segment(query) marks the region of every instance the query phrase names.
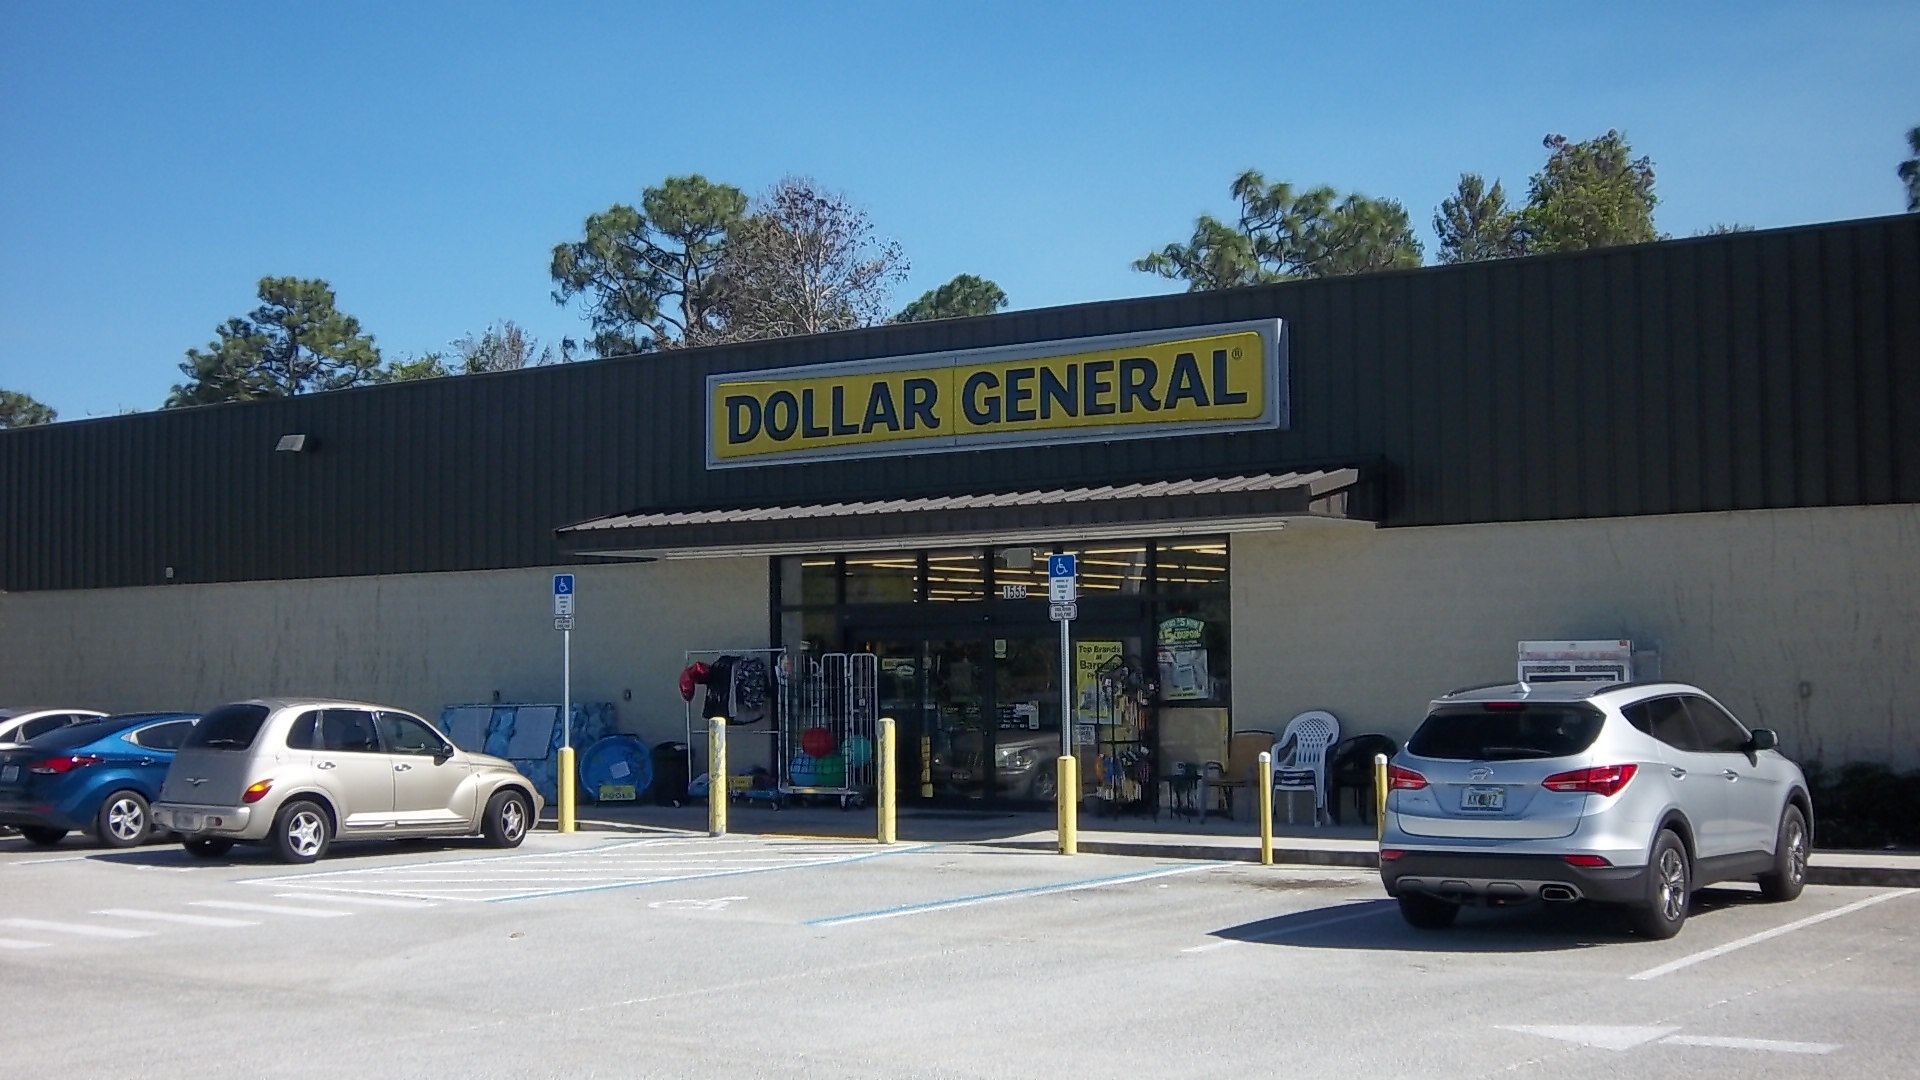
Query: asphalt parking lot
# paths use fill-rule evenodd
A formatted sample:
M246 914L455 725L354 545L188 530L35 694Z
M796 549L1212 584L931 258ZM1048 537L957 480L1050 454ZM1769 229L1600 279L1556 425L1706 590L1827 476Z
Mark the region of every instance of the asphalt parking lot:
M807 838L538 833L511 854L461 842L345 847L315 866L289 868L254 850L203 863L166 844L113 853L73 843L47 851L0 839L0 967L11 1008L3 1074L28 1080L87 1077L1092 1077L1119 1076L1615 1077L1624 1069L1666 1076L1907 1077L1920 1040L1911 1018L1920 1014L1920 899L1910 890L1813 886L1793 905L1766 905L1749 889L1709 889L1680 937L1657 943L1629 937L1606 912L1580 909L1468 913L1450 933L1407 929L1371 873L1101 856L1070 857L954 844L877 845Z

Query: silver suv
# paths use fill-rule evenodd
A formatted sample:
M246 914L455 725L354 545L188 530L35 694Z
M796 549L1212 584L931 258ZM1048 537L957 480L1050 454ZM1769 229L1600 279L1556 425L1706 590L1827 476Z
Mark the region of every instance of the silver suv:
M177 832L190 853L207 858L225 854L237 841L268 842L284 862L310 862L322 856L335 836L344 840L480 835L497 847L516 847L537 819L543 804L533 785L506 760L460 750L417 716L387 707L344 701L262 699L221 706L202 717L171 763L152 815L156 828Z
M1451 926L1461 904L1594 901L1632 906L1636 928L1652 938L1671 938L1687 919L1692 891L1719 881L1756 879L1768 900L1792 901L1803 888L1814 820L1806 782L1799 767L1776 751L1775 732L1745 727L1714 699L1695 686L1667 681L1626 684L1568 683L1510 684L1456 691L1438 699L1388 771L1389 794L1380 855L1383 884L1411 925L1430 930Z

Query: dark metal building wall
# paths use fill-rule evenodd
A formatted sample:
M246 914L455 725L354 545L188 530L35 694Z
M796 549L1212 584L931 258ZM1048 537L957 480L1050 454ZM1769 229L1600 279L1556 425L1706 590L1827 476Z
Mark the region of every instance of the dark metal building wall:
M273 402L109 418L0 433L0 587L19 590L161 584L170 565L181 582L496 568L564 562L551 529L599 515L643 509L930 494L1385 460L1385 523L1395 526L1920 501L1920 214L1850 223L1686 240L1610 251L1089 305L374 388ZM1289 323L1291 430L705 471L703 393L707 373L1016 343L1277 316ZM275 453L278 436L298 432L315 437L314 453Z

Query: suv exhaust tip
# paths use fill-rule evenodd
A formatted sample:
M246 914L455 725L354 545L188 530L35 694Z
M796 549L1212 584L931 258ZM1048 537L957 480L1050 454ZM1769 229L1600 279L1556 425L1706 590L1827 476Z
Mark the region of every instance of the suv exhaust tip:
M1548 902L1564 903L1577 901L1579 897L1578 893L1572 888L1567 885L1544 885L1540 891L1541 899Z

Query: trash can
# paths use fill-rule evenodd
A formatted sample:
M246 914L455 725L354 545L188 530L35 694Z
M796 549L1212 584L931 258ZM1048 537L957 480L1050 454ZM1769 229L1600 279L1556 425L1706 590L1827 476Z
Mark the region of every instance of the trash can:
M653 799L656 804L678 806L687 802L689 797L688 746L685 742L668 741L655 744L651 749Z
M580 760L579 779L586 800L594 802L637 801L648 796L653 777L652 758L649 748L640 738L630 735L612 735L600 739L587 748Z

